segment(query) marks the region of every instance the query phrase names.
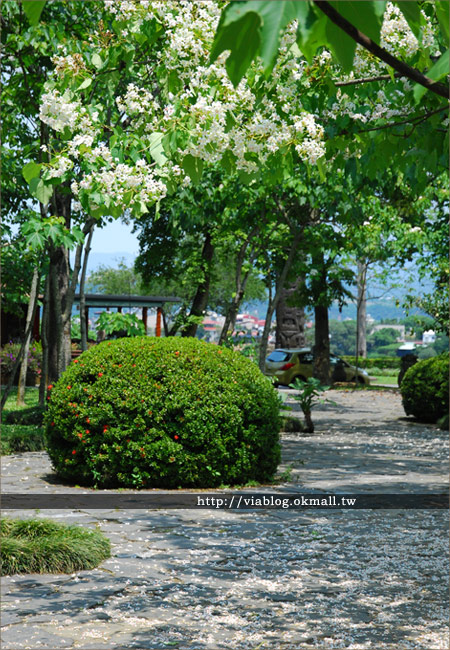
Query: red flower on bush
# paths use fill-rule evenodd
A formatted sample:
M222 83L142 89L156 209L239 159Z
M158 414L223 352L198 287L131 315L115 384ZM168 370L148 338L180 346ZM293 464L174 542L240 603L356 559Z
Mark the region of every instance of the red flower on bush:
M174 439L177 440L179 439L179 436L178 435L174 435Z
M80 361L78 359L74 359L73 362L73 363L77 363Z
M98 374L99 377L103 376L103 374L104 373L100 372Z
M85 433L88 434L90 433L90 430L85 430Z
M68 390L72 388L71 387L70 385L68 386L67 387Z
M73 450L72 453L72 455L75 455L76 454L76 450Z
M53 385L48 385L48 390L51 390L53 387Z

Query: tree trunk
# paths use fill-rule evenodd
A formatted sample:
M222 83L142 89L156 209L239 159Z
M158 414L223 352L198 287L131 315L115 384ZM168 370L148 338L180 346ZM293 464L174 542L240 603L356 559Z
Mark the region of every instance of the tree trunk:
M90 230L87 239L84 251L83 265L80 280L80 287L79 291L80 297L80 302L79 306L80 310L80 321L81 343L81 347L82 351L87 350L87 337L88 339L87 325L85 317L85 283L87 272L87 264L90 251L94 228L94 224Z
M249 235L247 239L243 242L239 250L236 263L235 288L235 294L228 308L223 327L220 336L218 344L220 345L224 343L229 335L233 333L239 308L244 297L246 287L250 274L250 268L245 274L242 279L242 269L245 259L245 255L250 242L255 236L259 232L259 228L255 228ZM249 258L249 264L253 261L257 249L253 245Z
M49 302L50 280L49 274L47 275L44 292L43 308L42 312L41 333L42 355L41 381L39 388L39 405L43 408L45 405L45 400L47 392L48 380L49 350L47 334L48 330L48 310Z
M276 331L276 348L290 348L304 347L306 344L305 331L305 313L303 307L293 306L289 305L289 300L298 289L299 284L303 282L303 278L299 278L293 285L283 290L276 309L276 320L277 324Z
M311 411L304 411L305 421L305 432L308 433L314 433L314 424L312 420Z
M367 309L366 288L366 284L367 266L364 262L358 261L357 270L357 352L356 356L358 357L367 358L367 334L366 313Z
M31 337L31 331L30 324L33 323L36 311L37 300L40 275L40 271L38 265L34 269L27 312L25 328L25 339L23 343L24 347L23 356L20 368L18 384L17 399L17 406L25 406L25 401L24 400L29 348Z
M284 264L282 271L278 280L275 295L271 301L269 297L268 306L263 333L261 339L259 353L259 367L262 372L264 371L268 340L270 332L271 322L273 314L276 308L286 281L287 276L291 267L299 244L303 235L303 228L300 228L294 238L287 258Z
M324 305L316 305L314 309L315 313L315 339L313 376L320 380L321 384L326 385L330 383L330 355L329 332L328 306Z
M204 313L208 303L211 274L211 264L214 254L214 247L212 243L211 233L207 232L205 238L201 258L202 256L201 271L203 277L199 284L194 298L191 307L187 325L183 328L182 337L195 337L200 320Z
M25 342L31 335L34 323L32 318L26 328L24 336L10 375L9 380L5 388L2 396L0 402L0 408L3 409L13 385L14 379L22 361L25 347Z

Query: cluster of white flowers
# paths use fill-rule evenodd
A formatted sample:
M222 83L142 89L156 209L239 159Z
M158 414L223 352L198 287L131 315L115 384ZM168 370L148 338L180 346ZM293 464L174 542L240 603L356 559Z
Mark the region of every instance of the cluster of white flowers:
M80 183L72 182L71 189L74 195L79 196L81 190L89 190L93 189L109 197L110 203L123 204L130 208L139 203L151 204L163 198L167 192L167 188L163 181L156 177L154 171L145 160L140 159L134 166L121 163L117 164L113 163L110 168L85 174ZM127 201L125 196L131 189L132 195Z
M235 155L237 168L253 172L258 166L254 158L257 154L260 163L264 163L270 154L289 144L299 145L305 140L309 141L301 150L301 159L314 164L321 149L319 141L323 139L323 130L317 123L317 118L311 115L308 122L303 122L304 112L298 92L298 83L302 76L305 62L292 54L297 26L295 20L288 28L281 41L281 61L274 79L266 83L270 96L258 101L255 91L244 78L235 89L229 78L225 66L227 53L223 53L214 64L208 65L209 50L221 12L218 3L204 0L193 3L183 0L154 0L144 11L143 4L136 2L115 2L113 13L116 18L125 20L133 13L133 20L154 18L164 26L165 44L158 52L158 62L167 72L174 71L181 87L176 91L177 109L170 92L162 112L163 125L160 130L170 130L179 119L189 126L189 142L178 152L180 157L190 154L212 164L219 161L227 150ZM156 121L150 116L157 115L159 106L152 103L152 97L132 87L117 105L126 112L145 113L145 121L150 123L150 130L156 130ZM323 61L328 60L329 53L323 53ZM283 106L285 115L280 115L279 106ZM256 74L262 78L261 68Z
M68 171L73 168L73 161L65 156L60 156L54 160L51 166L47 169L46 174L46 178L56 178L61 177Z
M116 103L120 111L124 111L129 115L136 113L147 113L152 112L160 107L159 102L154 98L153 94L146 89L137 87L135 84L130 83L127 88L127 92L123 96L116 98Z
M313 166L325 155L324 124L344 115L362 123L392 118L405 112L405 98L410 86L406 79L397 93L388 95L381 90L360 104L339 88L334 105L307 111L304 105L304 92L333 67L331 54L323 49L308 66L296 44L297 21L291 22L281 39L279 55L270 79L265 79L261 62L253 63L247 76L234 88L225 69L228 52L223 52L213 64L209 63L210 49L221 13L221 5L215 0L104 0L104 6L119 26L114 37L120 41L146 24L158 25L161 29L160 38L151 53L152 62L149 80L129 84L125 92L115 99L124 126L141 143L140 152L148 148L151 156L155 133L163 133L176 139L178 146L169 159L155 157L159 165L150 167L145 161L121 163L114 159L97 114L91 109L91 113L70 95L52 90L43 95L40 118L59 133L68 128L73 134L67 145L67 156L90 165L76 189L104 192L119 204L130 189L135 203L157 200L164 195L169 179L186 184L189 180L182 170L184 157L191 155L213 165L231 153L238 169L251 172L270 162L273 155L290 148L305 162ZM411 55L420 46L398 7L388 1L381 33L381 44L396 55ZM366 75L384 74L387 68L372 55L358 46L353 70L343 81ZM80 56L66 53L53 59L58 73L76 74L85 64ZM434 46L431 27L420 37L430 48ZM62 175L63 164L59 158L50 171L53 176Z
M397 55L401 54L408 57L412 56L417 51L419 44L417 39L412 32L400 8L388 1L386 8L380 36L380 45L385 49L393 54Z
M72 101L70 95L66 94L62 95L56 88L43 94L41 101L39 118L57 132L63 132L66 127L71 131L92 130L92 123L87 111L82 106L80 101Z
M51 59L55 67L56 73L60 75L65 74L69 72L76 75L85 70L86 70L86 65L83 58L81 54L77 53L69 55L56 55Z

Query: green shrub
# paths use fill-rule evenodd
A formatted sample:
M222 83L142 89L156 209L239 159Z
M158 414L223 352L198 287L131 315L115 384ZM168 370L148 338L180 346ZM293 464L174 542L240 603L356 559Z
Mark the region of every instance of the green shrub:
M403 378L400 387L403 403L406 414L415 416L419 421L434 423L447 414L449 407L449 359L444 355L420 361L408 369Z
M67 573L94 568L103 560L110 556L110 541L97 531L77 526L69 526L43 519L32 519L24 520L5 518L0 520L1 555L0 574L5 575L24 573Z
M222 484L242 484L250 480L266 481L272 478L279 462L280 401L274 388L253 363L237 352L193 339L138 337L101 343L82 354L49 391L48 411L45 417L47 450L60 477L77 483L105 487L213 487Z

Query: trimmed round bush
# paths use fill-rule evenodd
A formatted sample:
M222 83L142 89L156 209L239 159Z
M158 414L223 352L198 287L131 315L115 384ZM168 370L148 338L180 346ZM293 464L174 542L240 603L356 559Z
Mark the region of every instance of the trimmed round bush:
M0 521L1 556L0 567L0 575L7 575L29 573L68 573L95 568L102 561L110 556L110 541L98 531L73 525L65 525L45 519L29 519L25 520L4 518Z
M422 422L434 423L447 414L449 409L449 360L447 356L442 356L420 361L408 369L402 380L400 388L402 396L403 406L407 415L412 415Z
M254 364L237 352L190 338L160 338L138 337L104 342L88 350L75 360L54 386L49 387L48 408L45 418L47 449L57 473L61 478L80 484L101 487L151 488L211 487L246 483L250 480L267 481L275 474L280 458L279 432L281 424L279 398L271 383Z

